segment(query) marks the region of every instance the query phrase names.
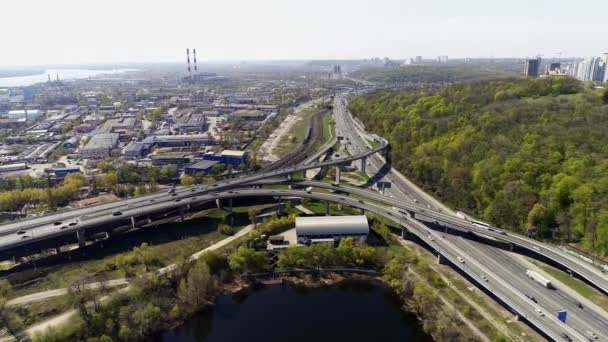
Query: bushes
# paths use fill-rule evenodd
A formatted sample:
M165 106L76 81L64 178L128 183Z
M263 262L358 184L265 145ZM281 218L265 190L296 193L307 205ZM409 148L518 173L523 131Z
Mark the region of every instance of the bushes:
M312 269L320 267L345 266L361 266L371 262L374 255L375 248L356 243L352 238L346 238L341 240L337 248L330 244L318 244L307 246L290 247L286 249L281 250L278 260L277 267L282 269L297 268L301 268Z
M230 269L236 273L242 273L262 271L268 264L267 256L265 252L259 252L251 248L241 246L233 253L228 257L228 261Z
M219 232L224 235L230 236L235 234L236 230L232 227L228 225L224 224L219 224L218 227L218 232Z
M215 267L221 263L221 257L214 255L185 265L171 277L145 278L138 279L133 282L127 293L119 293L104 303L95 300L95 295L85 288L81 282L72 286L69 294L73 301L79 309L79 314L67 324L49 330L43 333L36 334L33 341L96 341L100 342L113 341L142 340L155 332L168 328L183 318L200 309L207 303L215 293L217 288L217 276L211 272L210 262Z
M292 214L290 215L281 217L277 216L274 216L265 222L257 225L256 229L262 234L272 235L277 234L292 228L295 226L295 221L296 215Z

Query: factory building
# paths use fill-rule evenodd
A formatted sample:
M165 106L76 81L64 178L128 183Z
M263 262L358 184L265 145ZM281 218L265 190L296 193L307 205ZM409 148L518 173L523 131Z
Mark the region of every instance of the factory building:
M159 135L148 137L142 141L144 143L161 147L185 147L198 145L199 146L209 145L213 143L213 139L207 134L196 134L192 135Z
M185 167L184 170L185 174L190 175L202 174L206 174L208 173L212 170L213 166L220 163L219 161L209 160L202 160L192 165Z
M89 142L80 150L80 154L85 158L94 158L92 159L109 157L111 153L111 150L117 147L119 139L119 133L102 133L93 136Z
M207 153L203 155L203 159L207 160L217 161L235 167L241 166L239 165L246 163L248 154L248 152L246 151L228 150L224 150L219 154Z
M80 167L78 166L69 166L67 167L59 168L55 168L54 167L53 172L56 177L63 178L67 175L71 173L81 172Z
M361 241L365 241L369 233L369 224L365 215L356 215L352 216L325 216L303 217L297 217L295 222L296 228L296 235L298 240L307 239L313 243L318 242L327 242L336 241L343 238L350 237Z
M6 116L8 119L12 119L16 120L25 119L25 121L30 122L34 121L39 118L42 114L43 113L39 110L12 110L8 112Z
M143 157L149 153L151 145L141 142L133 142L125 146L122 152L125 157L129 159L138 159Z

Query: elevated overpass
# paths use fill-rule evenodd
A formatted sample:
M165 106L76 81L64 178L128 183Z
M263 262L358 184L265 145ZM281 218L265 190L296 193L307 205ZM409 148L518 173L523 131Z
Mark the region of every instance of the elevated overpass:
M421 222L437 224L459 231L468 232L506 242L542 256L572 272L604 292L608 294L608 279L600 270L550 246L523 236L497 229L483 229L453 215L439 205L426 206L399 199L399 193L384 195L358 188L320 182L291 180L293 175L312 168L335 167L361 160L364 166L371 160L370 167L376 162L376 153L387 153L389 147L386 140L379 138L380 146L372 147L356 142L356 152L350 157L319 162L309 160L303 164L226 180L212 184L183 187L177 187L169 192L155 193L115 202L59 212L43 216L0 225L0 253L6 256L36 252L38 248L49 248L62 242L76 240L83 245L86 236L103 232L144 227L182 216L189 211L198 209L212 202L244 197L261 196L283 197L290 196L309 198L348 205L370 211L399 222L421 240L431 246L441 255L491 293L496 293L496 297L520 316L539 328L549 337L556 340L564 333L573 338L581 337L577 331L570 331L568 326L561 327L551 318L538 315L535 311L535 304L523 295L520 289L514 289L500 282L506 276L488 269L473 257L467 257L468 251L447 240L428 238L432 234ZM307 187L321 188L358 196L362 199L323 193L291 190L243 189L275 182L280 182ZM494 279L491 289L489 282L479 282L479 274L485 274ZM467 259L466 266L457 260L458 255ZM594 331L603 331L595 327Z

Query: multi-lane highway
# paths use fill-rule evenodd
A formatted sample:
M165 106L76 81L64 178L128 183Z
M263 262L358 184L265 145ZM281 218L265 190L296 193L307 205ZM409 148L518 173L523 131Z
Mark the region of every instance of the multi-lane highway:
M608 278L597 268L562 252L558 249L533 240L497 229L488 230L472 225L469 221L453 216L451 210L423 192L395 170L386 165L384 159L377 154L386 148L386 141L378 136L374 138L381 146L372 148L362 127L354 121L346 109L346 99L338 95L335 100L334 112L337 135L341 136L351 156L318 163L310 160L300 165L283 167L277 170L249 175L204 186L178 187L167 192L157 193L112 203L61 212L30 219L18 221L0 226L0 252L9 252L22 246L31 246L39 242L77 233L85 235L87 231L114 225L118 223L137 225L149 218L160 213L176 213L211 201L248 196L293 196L306 197L346 204L372 211L400 222L430 246L477 282L553 339L561 339L563 333L576 340L589 337L591 333L597 334L599 338L608 341L608 323L605 312L601 312L592 307L580 308L577 299L563 291L545 289L525 276L526 265L509 252L455 235L440 233L429 229L420 222L435 222L457 231L469 232L490 238L507 242L552 260L577 274L608 294ZM386 196L363 189L310 181L300 182L300 185L332 189L355 195L373 201L364 201L350 197L307 191L258 189L250 190L238 189L306 170L355 162L361 159L366 159L366 171L373 176L380 171L387 171L381 179L393 184L386 192ZM567 309L571 316L565 325L557 320L554 314L560 309Z
M435 242L444 241L463 251L463 257L468 265L473 261L481 261L478 266L486 270L493 270L494 281L507 285L512 289L510 300L523 300L529 306L535 307L535 315L555 315L560 310L566 309L571 315L564 327L571 327L576 334L561 331L557 336L565 338L561 333L566 333L570 338L591 339L593 334L608 341L608 320L605 312L599 312L593 308L582 308L582 304L566 292L544 288L524 274L527 267L511 253L474 241L457 236L431 234ZM473 231L481 235L490 235L501 240L510 240L548 257L560 259L572 268L584 268L589 279L601 288L606 285L606 279L600 270L584 265L579 265L582 261L574 260L557 254L554 248L537 244L529 239L523 239L500 230L486 231L484 229L472 230L468 222L463 224L454 221L450 227ZM436 210L440 212L439 216L451 216L452 211L413 185L395 170L382 170L384 174L381 180L393 184L386 192L394 201L383 201L399 206L396 199L403 199L425 206L430 210ZM373 138L365 133L360 125L351 116L346 109L346 98L337 97L335 105L335 117L337 133L347 140L346 146L352 155L370 146L368 139ZM373 175L381 170L386 165L378 155L368 158L367 170ZM553 321L546 326L558 331L562 323ZM481 283L488 283L493 280L484 274ZM448 217L444 217L442 222L451 221ZM414 211L421 216L427 214ZM436 217L427 217L433 221Z

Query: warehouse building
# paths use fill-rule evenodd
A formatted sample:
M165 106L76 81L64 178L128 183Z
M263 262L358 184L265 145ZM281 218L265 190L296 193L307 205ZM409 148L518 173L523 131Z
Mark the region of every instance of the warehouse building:
M119 139L119 134L115 133L102 133L93 136L89 142L80 150L80 154L85 158L102 158L109 157L113 148L117 147Z
M209 173L212 170L213 166L220 163L219 161L209 160L203 160L191 165L184 168L184 172L188 175L205 174Z
M325 242L336 241L343 238L350 237L361 241L365 241L369 234L369 224L365 215L355 215L353 216L324 216L302 217L297 217L295 222L296 228L295 228L298 241L302 239L309 239L312 243L319 242Z
M214 143L213 139L207 134L194 134L192 135L157 135L148 137L143 140L144 143L161 147L179 147L200 146L204 146L209 145Z
M242 164L246 163L248 154L248 152L246 151L228 150L224 150L218 154L210 153L206 153L202 156L204 160L211 160L220 162L234 167L238 167Z

